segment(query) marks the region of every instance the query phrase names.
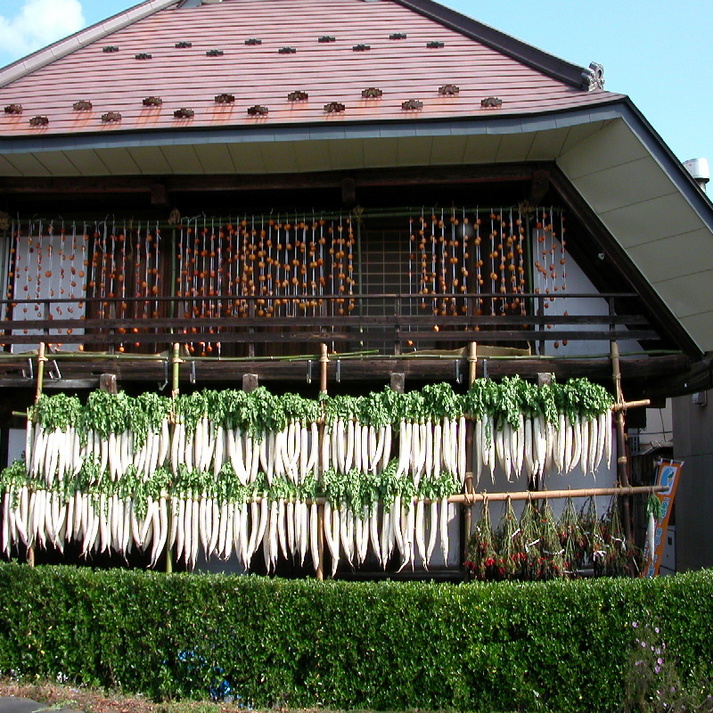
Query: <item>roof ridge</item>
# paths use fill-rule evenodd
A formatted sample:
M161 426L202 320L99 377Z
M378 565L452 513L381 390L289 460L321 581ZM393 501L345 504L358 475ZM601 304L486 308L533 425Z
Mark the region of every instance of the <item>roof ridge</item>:
M104 37L171 5L179 2L179 0L145 0L136 5L79 31L22 58L0 69L0 87L4 87L17 80L44 66Z
M432 0L392 0L397 3L484 44L553 78L564 82L576 88L585 89L593 88L589 79L593 68L588 69L569 62L503 32L495 28Z

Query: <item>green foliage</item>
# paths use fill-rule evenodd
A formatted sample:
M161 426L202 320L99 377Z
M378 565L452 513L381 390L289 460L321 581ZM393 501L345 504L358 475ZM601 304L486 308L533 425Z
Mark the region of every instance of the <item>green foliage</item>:
M681 686L710 679L713 669L713 572L701 572L651 580L618 579L532 583L503 582L494 584L370 583L273 580L251 576L177 575L55 567L30 568L13 564L0 566L0 671L55 678L59 673L78 683L93 683L162 698L189 696L204 699L220 681L229 681L232 692L260 707L274 706L438 710L607 712L621 710L626 700L628 669L641 629L632 628L632 621L660 626L666 642L666 666L674 666Z

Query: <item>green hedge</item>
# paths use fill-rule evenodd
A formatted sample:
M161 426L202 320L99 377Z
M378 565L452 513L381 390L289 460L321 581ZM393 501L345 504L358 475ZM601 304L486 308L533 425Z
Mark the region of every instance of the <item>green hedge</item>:
M210 687L228 681L234 693L258 706L323 706L388 710L409 708L496 711L617 711L621 707L636 640L647 624L659 627L669 668L674 662L683 681L700 680L713 674L713 571L652 580L610 580L534 583L461 584L316 582L240 577L121 571L93 571L87 568L21 566L0 564L0 672L56 678L59 673L76 682L99 684L161 698L187 696L206 698Z

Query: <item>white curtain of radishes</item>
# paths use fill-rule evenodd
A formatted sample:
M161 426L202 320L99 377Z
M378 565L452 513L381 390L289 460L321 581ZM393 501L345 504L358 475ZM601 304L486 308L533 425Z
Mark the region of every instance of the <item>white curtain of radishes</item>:
M389 390L358 397L325 395L314 401L294 394L274 395L262 387L251 393L235 390L198 392L173 399L149 393L137 397L94 391L85 403L67 395L43 396L28 414L25 458L6 469L0 477L3 507L0 534L0 550L8 556L16 545L62 548L68 540L81 543L82 553L115 552L125 556L134 549L149 553L152 567L167 547L192 568L201 550L206 558L237 556L248 570L259 549L270 572L281 557L303 565L308 554L316 569L319 534L318 499L324 503L324 537L334 573L341 559L358 568L370 554L384 567L396 555L400 566L428 566L437 545L448 562L449 497L462 491L467 472L472 472L475 483L501 469L510 481L524 476L537 485L546 473L593 472L611 457L611 397L606 390L584 379L536 386L516 377L499 381L477 380L465 394L456 394L446 382L404 394Z

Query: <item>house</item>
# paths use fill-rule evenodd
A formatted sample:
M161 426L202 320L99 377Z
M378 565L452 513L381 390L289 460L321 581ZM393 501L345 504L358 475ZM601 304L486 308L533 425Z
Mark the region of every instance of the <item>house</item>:
M315 395L322 367L331 389L346 393L437 382L466 383L472 364L478 377L555 375L557 380L583 376L612 388L612 342L621 354L621 385L626 399L654 401L710 388L713 311L709 295L713 266L713 212L707 197L628 98L605 90L603 67L570 64L429 0L335 0L326 5L309 0L149 0L0 70L0 198L5 311L0 382L6 426L21 402L29 406L35 393L34 352L41 341L48 345L45 388L72 391L97 388L102 374L111 374L129 392L152 390L170 381L171 345L180 344L180 388L261 384Z

